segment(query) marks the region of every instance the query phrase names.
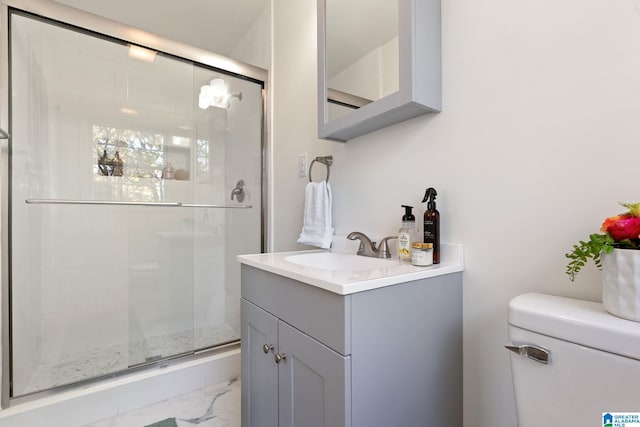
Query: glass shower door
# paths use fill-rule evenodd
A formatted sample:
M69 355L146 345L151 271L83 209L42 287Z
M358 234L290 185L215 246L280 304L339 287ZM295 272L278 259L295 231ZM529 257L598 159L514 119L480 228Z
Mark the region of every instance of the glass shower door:
M239 268L235 261L236 254L261 251L262 83L235 77L181 59L73 29L22 13L11 13L11 210L10 214L11 256L12 397L19 396L125 370L132 367L239 340ZM222 80L227 102L203 109L198 107L200 87L214 80ZM243 202L230 195L242 179Z

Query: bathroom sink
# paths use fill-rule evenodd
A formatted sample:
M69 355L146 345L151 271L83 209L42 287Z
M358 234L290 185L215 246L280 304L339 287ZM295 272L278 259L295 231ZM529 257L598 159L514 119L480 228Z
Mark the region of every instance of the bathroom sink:
M352 254L325 252L314 252L316 253L299 254L291 255L284 257L285 261L302 266L326 270L356 271L365 270L370 270L397 266L399 262L398 260L368 257Z
M351 252L316 250L266 253L238 255L237 259L245 266L263 270L332 292L342 295L346 295L401 283L409 282L463 271L463 254L462 245L454 244L441 244L441 264L424 267L415 266L410 263L400 262L397 258L385 259L361 256Z

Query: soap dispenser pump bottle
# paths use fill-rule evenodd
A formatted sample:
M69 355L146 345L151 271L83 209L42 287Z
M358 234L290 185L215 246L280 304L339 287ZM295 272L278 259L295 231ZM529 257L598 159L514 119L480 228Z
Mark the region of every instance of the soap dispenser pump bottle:
M440 222L439 213L437 209L435 200L437 193L435 189L429 186L426 191L422 202L428 202L427 209L424 214L424 220L423 239L424 243L433 243L433 264L437 264L440 263Z
M400 261L404 261L411 262L411 250L412 244L415 240L416 229L415 224L415 217L412 213L413 206L401 205L405 209L405 213L402 218L402 226L399 230L398 239L398 253Z

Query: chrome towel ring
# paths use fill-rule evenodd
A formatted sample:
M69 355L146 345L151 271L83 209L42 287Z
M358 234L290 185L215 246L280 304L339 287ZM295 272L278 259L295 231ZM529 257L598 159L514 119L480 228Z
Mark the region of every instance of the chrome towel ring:
M312 182L312 178L311 173L313 165L316 161L323 164L327 167L326 179L324 180L327 182L329 181L330 171L330 166L331 166L333 162L333 158L330 154L329 156L321 156L317 157L313 160L312 161L309 167L309 182Z

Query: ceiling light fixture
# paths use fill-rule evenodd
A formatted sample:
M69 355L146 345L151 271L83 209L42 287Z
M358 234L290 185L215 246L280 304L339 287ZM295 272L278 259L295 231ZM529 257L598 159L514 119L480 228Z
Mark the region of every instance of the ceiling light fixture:
M230 94L224 79L218 78L216 79L212 79L209 84L201 86L199 97L199 108L206 109L210 106L226 109L228 109L230 104L230 100L234 98L242 99L242 93Z
M129 57L147 62L153 62L157 53L156 51L144 48L134 45L129 45L128 54Z
M120 110L121 113L132 115L137 115L138 113L137 111L131 108L125 107L121 107Z

